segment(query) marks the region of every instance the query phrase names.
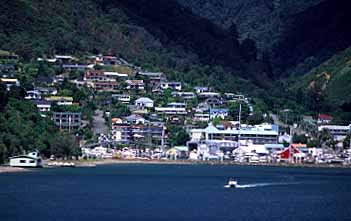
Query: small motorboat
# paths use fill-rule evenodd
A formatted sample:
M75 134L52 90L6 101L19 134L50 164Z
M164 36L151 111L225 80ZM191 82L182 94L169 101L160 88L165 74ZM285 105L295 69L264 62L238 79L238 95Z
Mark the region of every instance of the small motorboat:
M228 182L228 185L227 186L231 188L236 188L237 186L237 181L232 178L230 178Z

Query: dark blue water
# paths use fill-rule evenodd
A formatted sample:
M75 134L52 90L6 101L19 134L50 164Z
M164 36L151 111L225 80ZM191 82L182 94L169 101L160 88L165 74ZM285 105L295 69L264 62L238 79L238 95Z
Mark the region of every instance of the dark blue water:
M0 221L15 220L51 220L80 220L84 221L97 220L244 220L351 220L351 170L339 169L256 167L234 166L215 166L165 165L131 165L108 165L95 168L75 168L41 169L28 173L6 174L0 175ZM239 182L241 188L235 189L223 188L229 177L235 177Z

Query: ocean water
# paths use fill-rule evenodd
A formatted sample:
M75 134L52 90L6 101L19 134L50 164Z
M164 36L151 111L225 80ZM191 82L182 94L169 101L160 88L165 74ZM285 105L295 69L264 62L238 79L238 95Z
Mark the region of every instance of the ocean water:
M278 167L187 165L158 165L123 164L99 166L95 168L70 168L40 169L27 173L0 174L0 220L52 221L80 220L85 221L96 220L100 221L111 220L251 220L351 220L351 169L288 168ZM234 177L239 183L239 188L233 189L224 187L230 177Z

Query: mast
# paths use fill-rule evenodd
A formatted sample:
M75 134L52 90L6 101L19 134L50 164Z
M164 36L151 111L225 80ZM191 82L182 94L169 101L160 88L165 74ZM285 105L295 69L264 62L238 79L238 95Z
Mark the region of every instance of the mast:
M240 147L240 143L241 129L241 101L239 104L239 114L238 118L239 122L239 126L238 141L238 149Z

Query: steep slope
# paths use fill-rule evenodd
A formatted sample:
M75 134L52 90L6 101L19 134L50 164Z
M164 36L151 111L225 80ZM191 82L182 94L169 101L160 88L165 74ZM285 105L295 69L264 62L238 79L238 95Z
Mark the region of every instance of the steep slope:
M349 48L337 54L327 61L318 67L314 69L305 76L303 77L303 81L308 84L308 89L320 90L326 97L329 103L334 106L343 106L351 104L351 48Z
M229 28L235 22L240 36L242 40L249 37L255 40L259 49L260 53L270 57L276 76L286 75L294 73L301 74L305 73L312 67L317 66L335 53L351 45L351 30L347 28L351 19L351 13L348 12L351 5L350 0L298 0L296 1L286 0L183 0L176 0L183 5L191 9L195 13L209 19L215 23L225 28Z
M335 55L331 58L302 77L293 80L290 86L290 93L294 94L298 101L310 109L315 107L314 111L334 113L341 122L349 122L351 119L351 48L349 48Z
M175 78L185 80L194 80L186 74L206 66L211 67L206 71L202 70L197 73L203 81L213 74L228 83L232 90L239 90L238 85L246 86L253 82L259 86L266 87L270 85L270 69L265 63L256 59L255 47L249 44L244 48L228 31L217 26L205 19L193 14L175 1L168 1L122 0L108 1L104 0L70 1L51 0L47 1L31 0L7 0L0 7L0 44L3 49L13 51L28 59L36 55L44 55L56 53L71 53L79 55L87 53L111 53L118 54L139 65L163 70ZM247 84L235 83L239 76L247 80ZM216 73L214 67L221 66L221 73ZM223 88L220 82L215 86Z

